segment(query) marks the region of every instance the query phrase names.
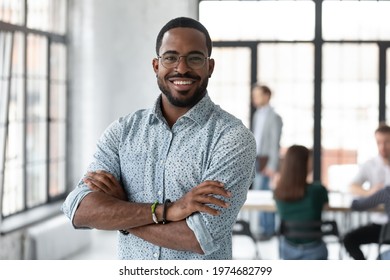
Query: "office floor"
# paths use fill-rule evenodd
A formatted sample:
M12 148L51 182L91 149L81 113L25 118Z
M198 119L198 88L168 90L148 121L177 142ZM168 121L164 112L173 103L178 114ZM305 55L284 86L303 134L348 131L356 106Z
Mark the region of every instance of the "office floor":
M75 260L104 260L117 259L117 232L93 230L92 233L92 241L89 247L74 255L69 257L68 259ZM256 258L268 260L275 260L279 259L278 246L278 240L276 236L267 241L256 242L257 251L260 256L256 257L256 250L254 250L253 242L247 238L241 236L233 238L233 259L252 259ZM238 218L250 222L250 230L255 236L258 226L258 216L256 212L246 211L239 212ZM328 259L333 260L340 259L340 245L336 242L327 242L328 250ZM376 244L362 246L362 249L367 259L376 259L377 255L377 246ZM350 259L350 258L343 248L341 248L341 259ZM334 219L338 217L333 216L328 218ZM341 226L343 220L340 220L339 226Z
M91 246L76 254L69 257L70 260L113 260L117 259L116 251L117 247L117 232L94 230L92 234L92 242ZM272 260L278 260L278 241L276 237L274 237L268 241L257 242L258 251L261 259ZM253 243L247 243L247 240L238 238L233 240L233 248L234 246L233 255L238 259L251 259L253 255L252 253ZM332 243L328 245L329 259L339 259L339 245L336 243ZM363 248L369 259L375 259L377 251L375 245L371 245ZM345 251L342 251L342 259L349 259L346 255Z

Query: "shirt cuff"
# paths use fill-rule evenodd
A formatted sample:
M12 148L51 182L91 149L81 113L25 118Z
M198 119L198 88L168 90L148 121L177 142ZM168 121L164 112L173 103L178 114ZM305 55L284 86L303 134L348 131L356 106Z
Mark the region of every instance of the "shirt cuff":
M208 231L200 213L196 213L196 214L189 216L186 220L186 222L189 227L194 233L205 255L208 255L216 251L220 248L220 245L216 243Z
M87 186L80 186L82 187L78 187L71 192L67 197L62 206L61 209L63 212L69 219L72 223L72 226L76 229L84 228L87 229L87 227L76 227L73 222L74 216L79 205L86 195L92 192Z

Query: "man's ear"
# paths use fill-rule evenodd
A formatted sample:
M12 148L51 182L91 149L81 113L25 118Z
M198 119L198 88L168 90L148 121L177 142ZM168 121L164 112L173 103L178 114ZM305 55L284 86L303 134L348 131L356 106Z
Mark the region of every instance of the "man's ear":
M156 75L157 78L159 67L159 60L156 58L154 58L152 62L153 69Z
M213 71L214 71L215 61L214 59L210 58L209 61L209 70L208 68L209 73L208 77L211 78Z

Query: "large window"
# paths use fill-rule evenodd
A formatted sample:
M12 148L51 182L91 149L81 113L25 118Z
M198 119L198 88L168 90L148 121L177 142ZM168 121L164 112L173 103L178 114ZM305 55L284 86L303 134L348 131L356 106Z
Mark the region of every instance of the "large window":
M2 0L0 4L0 207L2 220L55 201L63 197L65 192L66 136L66 97L67 91L66 68L66 0Z
M223 102L225 108L246 122L250 121L250 108L247 104L250 93L250 83L257 82L267 84L274 92L271 102L282 117L284 123L281 143L282 147L281 154L291 144L300 144L314 148L315 162L315 176L331 188L343 189L353 174L355 166L377 153L374 137L374 132L380 121L386 121L390 115L390 98L388 93L390 82L390 26L387 21L390 10L390 1L352 0L348 1L330 0L318 1L310 0L288 1L269 0L247 1L212 1L202 0L199 7L199 20L206 25L214 42L216 52L229 46L230 52L247 47L249 60L242 58L240 64L236 63L236 55L230 61L228 55L223 58L224 69L229 68L229 72L216 84L210 90L210 94L218 103ZM227 83L237 85L233 88L228 89ZM230 103L226 99L234 95ZM222 92L231 92L224 96Z

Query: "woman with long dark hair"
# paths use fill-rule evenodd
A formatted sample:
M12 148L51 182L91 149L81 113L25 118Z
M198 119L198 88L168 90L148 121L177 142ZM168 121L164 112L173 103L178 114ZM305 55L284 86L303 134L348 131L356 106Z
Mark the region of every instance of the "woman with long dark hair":
M297 145L292 145L287 151L282 163L279 177L276 183L276 187L274 193L278 213L282 221L321 221L322 210L328 202L328 194L326 188L319 182L313 182L309 179L312 169L312 155L310 150L303 146ZM326 245L322 240L289 238L283 237L282 236L280 246L281 259L327 259L328 253Z

